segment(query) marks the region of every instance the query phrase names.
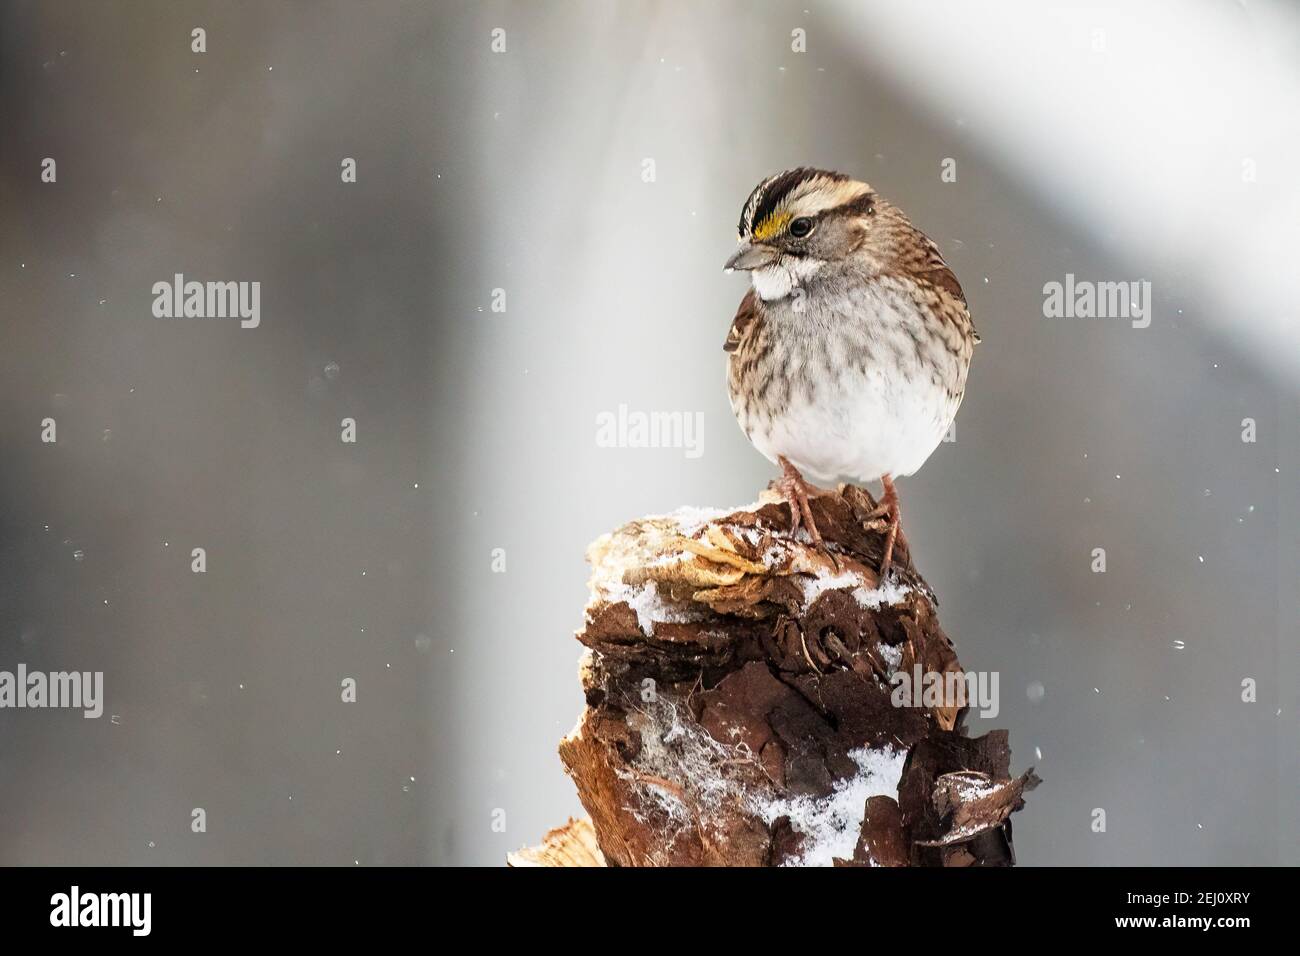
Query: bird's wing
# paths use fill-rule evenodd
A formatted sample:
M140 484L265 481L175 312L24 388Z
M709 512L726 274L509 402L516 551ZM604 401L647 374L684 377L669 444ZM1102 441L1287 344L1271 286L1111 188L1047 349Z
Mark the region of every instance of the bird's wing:
M752 287L743 298L729 330L723 347L725 352L731 353L736 351L752 323L759 318L758 296Z
M940 291L960 303L973 341L978 344L981 340L980 335L969 322L969 306L960 284L955 275L945 262L939 249L933 241L918 232L918 237L923 240L917 256L910 261L900 263L905 273L914 281L923 287L928 287Z
M955 275L945 262L937 246L932 240L925 238L923 245L923 254L910 270L916 279L924 281L935 287L943 290L967 305L964 293Z

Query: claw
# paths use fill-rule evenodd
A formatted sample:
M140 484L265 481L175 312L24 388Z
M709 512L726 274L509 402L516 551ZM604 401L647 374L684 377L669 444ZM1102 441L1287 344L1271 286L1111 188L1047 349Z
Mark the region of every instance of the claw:
M783 470L783 475L776 483L778 489L788 502L791 513L791 532L793 536L801 526L807 529L809 535L817 549L829 558L838 573L840 569L838 558L828 550L816 526L808 500L809 490L817 491L803 477L796 467L783 456L778 456L778 460Z
M901 529L901 514L897 492L891 476L887 474L882 477L884 492L879 506L867 516L867 526L874 525L877 519L887 519L885 545L879 573L879 579L881 583L885 582L892 566L892 559L896 543L909 550L907 540Z

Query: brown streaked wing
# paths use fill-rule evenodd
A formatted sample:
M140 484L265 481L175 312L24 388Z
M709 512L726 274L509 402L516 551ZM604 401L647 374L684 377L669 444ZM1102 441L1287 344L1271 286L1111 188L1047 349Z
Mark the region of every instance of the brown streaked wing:
M969 305L960 284L952 270L947 266L936 243L917 231L916 235L921 241L921 255L902 259L898 264L906 274L920 285L927 286L940 290L959 302L967 311L967 322L972 339L976 344L981 341L980 335L969 322Z
M933 240L925 238L925 256L916 266L914 270L915 276L946 292L967 305L964 293L955 275L947 265Z
M760 319L758 301L758 297L752 287L743 298L736 313L724 343L724 351L730 353L736 351L752 325L755 321Z

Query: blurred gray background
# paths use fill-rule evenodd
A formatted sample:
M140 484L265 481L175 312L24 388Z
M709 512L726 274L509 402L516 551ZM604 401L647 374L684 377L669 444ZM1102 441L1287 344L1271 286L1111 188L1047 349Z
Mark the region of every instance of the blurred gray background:
M1017 770L1033 763L1045 780L1014 824L1022 864L1299 863L1297 697L1300 323L1297 312L1300 21L1287 3L439 3L7 2L0 9L0 668L104 670L106 714L0 710L0 864L495 864L580 809L554 749L581 709L576 672L589 540L639 514L751 501L774 471L746 442L726 406L721 345L745 281L722 273L742 202L760 177L795 164L827 165L869 180L937 241L963 284L982 337L954 441L900 487L908 535L966 668L1000 672L1001 714L971 728L1009 727ZM151 285L178 272L196 280L260 280L262 324L153 318ZM1043 317L1043 285L1071 274L1094 281L1151 280L1153 323ZM703 451L598 448L596 416L618 409L703 413ZM339 441L340 418L358 420L358 443ZM207 549L208 573L190 573L191 548ZM57 159L58 183L40 182L42 158ZM207 810L208 833L190 833L192 808ZM44 417L57 419L58 443L40 443ZM190 52L191 28L207 30L207 53ZM358 182L340 182L342 158L357 159ZM1091 833L1092 808L1107 810L1107 833ZM358 702L340 702L345 677L357 679ZM1089 570L1096 547L1107 549L1107 574ZM1258 681L1258 702L1241 701L1242 679Z

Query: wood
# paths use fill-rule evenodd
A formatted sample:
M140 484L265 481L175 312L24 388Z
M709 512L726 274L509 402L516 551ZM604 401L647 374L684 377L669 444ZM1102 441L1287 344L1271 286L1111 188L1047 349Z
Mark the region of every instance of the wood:
M533 848L524 849L508 855L507 862L510 867L602 867L606 865L598 844L590 818L575 819L571 818L566 824L547 833L541 845Z
M560 744L560 756L590 817L551 832L541 846L512 855L511 865L711 866L830 865L1009 865L1013 863L1010 817L1038 781L1031 769L1013 780L1006 732L970 739L964 730L965 684L956 680L940 697L914 705L895 685L896 673L961 674L957 657L936 616L936 600L903 546L895 550L889 584L877 587L886 524L870 517L878 505L863 488L842 486L813 496L809 506L831 554L816 549L805 529L791 535L789 507L769 491L755 505L729 512L683 511L629 523L591 545L592 592L578 640L588 648L579 668L586 706L575 728Z

